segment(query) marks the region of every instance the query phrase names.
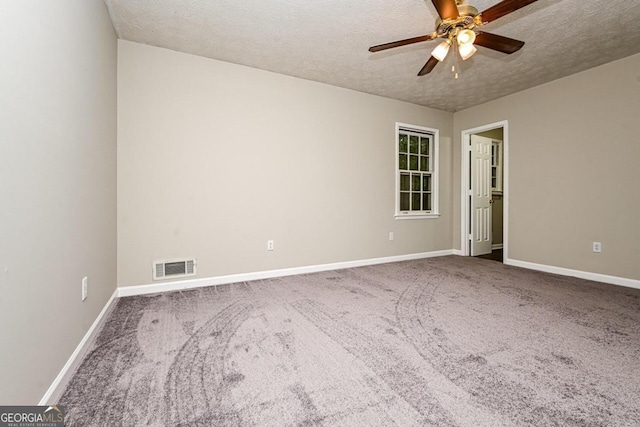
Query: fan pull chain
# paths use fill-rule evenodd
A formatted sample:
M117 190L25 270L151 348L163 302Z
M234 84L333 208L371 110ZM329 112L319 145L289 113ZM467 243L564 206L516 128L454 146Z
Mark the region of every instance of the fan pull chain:
M460 56L457 47L457 43L456 45L456 49L454 49L453 61L452 63L451 72L453 73L454 79L458 80L459 76L459 73L461 73L461 66L462 60Z

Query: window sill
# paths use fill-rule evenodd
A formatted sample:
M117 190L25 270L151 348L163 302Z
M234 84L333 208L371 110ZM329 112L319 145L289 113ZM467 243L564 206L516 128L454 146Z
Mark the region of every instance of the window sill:
M396 214L395 217L396 220L408 220L429 219L436 219L440 217L440 213L432 213L430 214Z

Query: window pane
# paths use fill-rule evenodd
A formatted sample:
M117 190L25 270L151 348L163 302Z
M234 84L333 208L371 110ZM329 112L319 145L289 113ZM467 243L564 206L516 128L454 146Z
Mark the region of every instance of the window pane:
M410 209L410 194L408 193L404 192L400 193L400 210L403 211L409 211Z
M422 210L421 209L421 193L411 193L412 197L412 203L411 210L416 211Z
M427 155L429 155L429 142L430 142L428 138L420 138L420 146L421 144L420 150L420 154Z
M427 175L424 175L423 178L423 191L431 191L431 176Z
M420 156L414 155L410 155L410 165L409 169L412 170L418 170L418 157Z
M407 151L407 135L403 134L400 134L399 139L399 152L404 153L408 152Z
M419 215L425 212L434 212L434 206L439 188L435 188L436 180L433 174L438 160L435 156L436 152L437 136L430 133L426 133L419 129L414 130L408 129L398 129L396 150L398 169L396 170L397 200L396 213L408 217ZM493 150L494 156L497 156L497 148Z
M416 136L410 136L410 144L409 142L410 153L413 153L418 154L419 144L418 145L419 138Z
M411 177L412 184L411 185L411 190L414 191L419 191L421 190L420 185L421 184L420 175L418 174L413 174Z
M424 193L423 196L423 209L427 211L431 211L432 210L431 203L431 193Z
M399 154L399 169L404 170L408 169L407 168L407 155L405 154Z
M420 170L423 171L429 171L429 158L430 157L422 156L420 158Z
M401 174L400 181L400 190L403 191L409 191L410 189L410 176L407 174Z

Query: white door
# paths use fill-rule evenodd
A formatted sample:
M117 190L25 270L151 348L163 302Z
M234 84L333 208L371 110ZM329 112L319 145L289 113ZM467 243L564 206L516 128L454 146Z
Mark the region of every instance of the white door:
M488 138L476 135L471 135L471 238L471 255L474 256L491 253L492 247L491 212L492 195L491 186L491 156L492 140Z

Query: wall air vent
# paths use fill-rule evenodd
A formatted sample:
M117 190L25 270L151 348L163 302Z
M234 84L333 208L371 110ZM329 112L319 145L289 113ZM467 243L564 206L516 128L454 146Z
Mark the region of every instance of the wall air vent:
M158 280L183 277L196 275L196 258L186 258L184 259L158 260L153 262L153 280Z

